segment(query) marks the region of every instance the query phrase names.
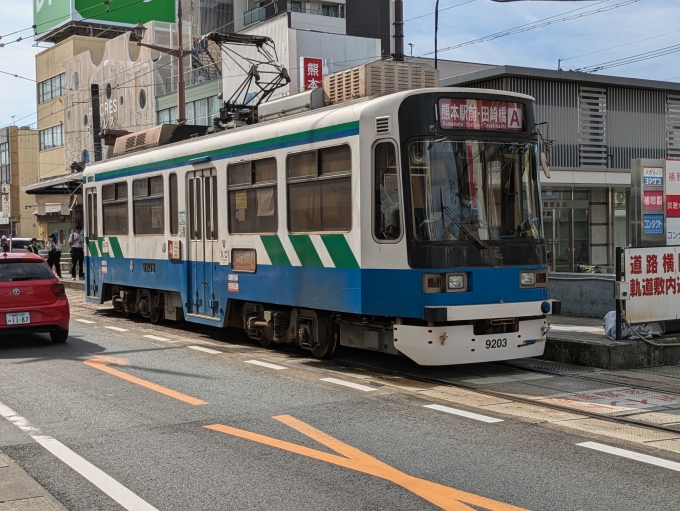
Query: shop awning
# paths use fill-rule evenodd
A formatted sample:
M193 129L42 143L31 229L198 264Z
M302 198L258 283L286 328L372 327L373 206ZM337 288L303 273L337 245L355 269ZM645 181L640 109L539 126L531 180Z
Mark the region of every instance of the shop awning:
M24 193L35 195L70 195L78 189L82 183L83 172L76 172L43 180L31 185L21 188Z

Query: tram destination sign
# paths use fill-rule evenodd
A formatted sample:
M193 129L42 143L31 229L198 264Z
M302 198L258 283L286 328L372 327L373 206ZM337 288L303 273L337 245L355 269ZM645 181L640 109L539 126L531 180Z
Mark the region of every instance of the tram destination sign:
M495 130L500 131L512 131L517 132L525 130L524 117L524 104L511 102L464 99L439 99L438 112L441 129Z

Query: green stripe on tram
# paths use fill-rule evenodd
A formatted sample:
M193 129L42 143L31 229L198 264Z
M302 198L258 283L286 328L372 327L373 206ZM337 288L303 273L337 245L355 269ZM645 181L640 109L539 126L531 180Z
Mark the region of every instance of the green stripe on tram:
M117 237L109 237L109 256L112 252L114 258L122 258L124 257L119 241Z
M287 266L291 266L291 263L279 238L278 235L261 235L260 237L271 262L272 265Z
M330 256L336 268L345 268L356 269L360 267L344 235L342 234L322 234L320 236L329 253Z
M99 252L97 246L97 242L93 240L86 238L86 243L88 247L88 251L90 256L98 257L99 256Z
M289 235L290 240L297 255L300 260L302 266L318 267L322 267L324 266L309 235Z

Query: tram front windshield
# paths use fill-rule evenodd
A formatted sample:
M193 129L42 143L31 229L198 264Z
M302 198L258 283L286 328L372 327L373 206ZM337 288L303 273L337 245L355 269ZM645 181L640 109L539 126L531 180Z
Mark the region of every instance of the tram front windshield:
M456 141L427 138L411 141L408 146L413 229L415 240L442 242L461 240L539 239L541 232L536 174L537 149L535 143L527 143L488 141Z

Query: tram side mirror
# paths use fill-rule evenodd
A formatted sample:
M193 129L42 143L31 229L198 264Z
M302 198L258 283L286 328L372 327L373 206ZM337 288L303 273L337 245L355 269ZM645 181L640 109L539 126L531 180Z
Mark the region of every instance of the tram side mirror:
M540 155L541 165L543 172L547 179L551 179L551 174L549 168L549 164L545 152L541 152Z

